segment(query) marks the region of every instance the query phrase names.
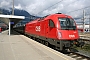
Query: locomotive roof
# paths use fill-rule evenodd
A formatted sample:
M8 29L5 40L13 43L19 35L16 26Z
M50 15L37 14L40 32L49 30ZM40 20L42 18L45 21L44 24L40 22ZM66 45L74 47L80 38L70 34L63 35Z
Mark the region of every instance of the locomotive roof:
M66 18L64 17L69 18L73 18L70 16L65 14L57 13L56 14L52 14L44 16L45 17L40 18L30 21L30 23L28 24L35 23L38 21L45 20L43 19L48 19L53 17L57 17Z
M70 16L65 14L59 13L55 13L57 14L52 14L44 16L43 18L55 17L59 17L63 18L67 17L65 18L73 18Z

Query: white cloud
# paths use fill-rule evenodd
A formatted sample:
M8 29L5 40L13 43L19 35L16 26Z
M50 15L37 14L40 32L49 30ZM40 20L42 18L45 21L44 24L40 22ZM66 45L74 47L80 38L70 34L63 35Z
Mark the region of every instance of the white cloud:
M13 6L17 9L21 9L22 10L21 4L16 5L18 6Z
M16 7L14 8L23 9L27 11L31 14L37 15L38 14L40 16L45 16L45 15L59 12L64 13L70 15L74 17L78 17L82 15L82 11L84 10L74 11L76 12L70 12L71 11L77 10L78 9L83 8L87 6L90 6L90 0L62 0L64 1L58 0L14 0L15 6ZM12 0L7 0L9 1L5 0L0 0L0 7L7 8L13 7L12 6ZM85 11L89 12L90 8L89 8ZM69 11L70 13L68 13ZM58 2L60 3L57 3ZM58 4L55 4L56 3ZM51 6L53 7L50 7Z
M10 3L8 1L2 0L0 3L0 7L5 8L10 7Z

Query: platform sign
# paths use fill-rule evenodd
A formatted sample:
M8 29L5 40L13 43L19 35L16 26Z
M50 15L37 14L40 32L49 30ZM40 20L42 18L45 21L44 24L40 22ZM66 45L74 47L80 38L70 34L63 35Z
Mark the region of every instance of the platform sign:
M10 22L10 24L14 24L14 22Z

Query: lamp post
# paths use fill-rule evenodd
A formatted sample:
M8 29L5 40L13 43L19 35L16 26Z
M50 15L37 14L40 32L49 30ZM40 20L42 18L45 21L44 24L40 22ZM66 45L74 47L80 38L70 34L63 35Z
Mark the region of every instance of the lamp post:
M83 10L83 34L85 31L85 10Z
M12 0L12 6L13 4L12 9L12 15L14 15L14 0Z

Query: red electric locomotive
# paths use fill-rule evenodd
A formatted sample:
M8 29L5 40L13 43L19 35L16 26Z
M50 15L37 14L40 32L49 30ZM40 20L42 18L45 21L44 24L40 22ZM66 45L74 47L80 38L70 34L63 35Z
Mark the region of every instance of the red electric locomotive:
M72 17L64 14L58 13L56 14L48 15L48 16L41 18L39 18L30 22L26 24L25 29L25 34L29 35L30 36L34 37L41 40L41 41L47 45L50 44L54 46L55 46L56 49L60 50L69 49L74 43L78 41L79 37L77 27L75 22Z

